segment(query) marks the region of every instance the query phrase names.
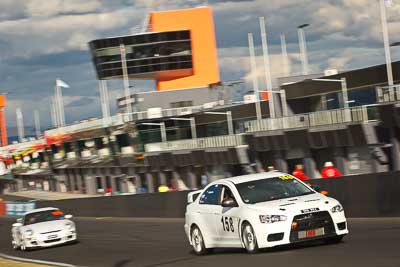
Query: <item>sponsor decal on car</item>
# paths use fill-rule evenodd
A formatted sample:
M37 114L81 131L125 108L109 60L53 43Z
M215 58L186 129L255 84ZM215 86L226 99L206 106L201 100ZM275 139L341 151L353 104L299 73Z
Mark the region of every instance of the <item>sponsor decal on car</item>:
M311 208L309 209L304 209L300 211L303 213L309 213L319 211L319 208Z

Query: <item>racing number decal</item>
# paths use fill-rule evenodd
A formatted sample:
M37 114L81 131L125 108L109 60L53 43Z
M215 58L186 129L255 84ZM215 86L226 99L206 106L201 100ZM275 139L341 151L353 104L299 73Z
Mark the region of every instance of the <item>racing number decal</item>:
M293 176L289 175L284 175L286 176L280 176L278 177L282 180L290 180L294 179Z
M221 217L221 221L222 225L224 231L228 231L229 233L229 231L234 232L234 228L233 221L232 217Z

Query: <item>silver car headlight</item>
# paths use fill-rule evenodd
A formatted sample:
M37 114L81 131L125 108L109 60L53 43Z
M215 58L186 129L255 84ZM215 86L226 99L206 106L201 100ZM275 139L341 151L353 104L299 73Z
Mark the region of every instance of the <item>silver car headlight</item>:
M332 208L331 211L333 213L339 212L343 212L344 209L343 208L340 204L338 204Z
M68 230L73 230L75 227L74 223L70 222L66 222L65 225Z
M286 221L287 220L287 216L281 215L260 215L259 218L261 223L273 223L282 221Z
M24 231L24 235L27 237L32 237L33 235L33 231L34 230L28 229Z

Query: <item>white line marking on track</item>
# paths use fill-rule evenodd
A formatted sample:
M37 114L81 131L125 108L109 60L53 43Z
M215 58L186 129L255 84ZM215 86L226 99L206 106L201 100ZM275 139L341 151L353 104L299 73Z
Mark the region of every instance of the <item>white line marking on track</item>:
M74 265L63 263L46 261L38 260L23 258L12 256L6 254L0 253L0 257L11 260L19 261L24 262L34 263L48 265L52 266L69 267L76 267L78 266Z

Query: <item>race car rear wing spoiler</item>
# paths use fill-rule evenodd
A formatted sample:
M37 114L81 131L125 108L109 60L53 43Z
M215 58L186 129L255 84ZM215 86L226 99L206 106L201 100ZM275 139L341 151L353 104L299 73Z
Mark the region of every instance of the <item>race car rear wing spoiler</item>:
M187 204L193 203L200 194L202 191L203 190L198 190L196 191L195 191L188 193L187 198Z

